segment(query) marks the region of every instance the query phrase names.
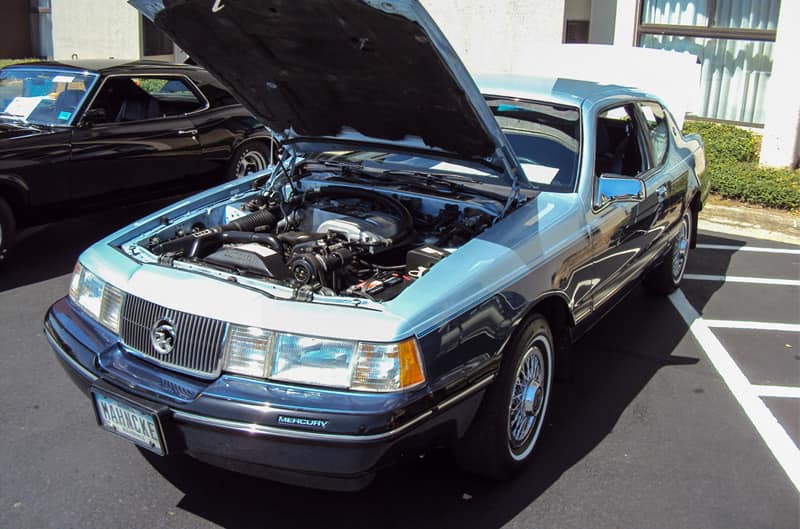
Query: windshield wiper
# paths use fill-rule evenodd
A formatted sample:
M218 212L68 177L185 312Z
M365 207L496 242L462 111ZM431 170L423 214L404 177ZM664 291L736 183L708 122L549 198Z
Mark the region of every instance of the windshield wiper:
M487 198L504 204L509 197L503 194L475 188L486 184L468 176L446 173L429 172L417 169L413 170L391 169L383 170L377 167L365 167L360 163L329 160L304 161L304 167L314 172L314 165L322 166L326 169L338 169L339 174L334 178L368 184L377 182L410 188L422 191L429 191L433 189L450 192L463 192Z
M26 119L21 116L3 111L4 112L0 112L0 117L2 117L10 120L16 122L27 123Z
M395 169L391 170L382 171L382 175L393 176L410 177L422 181L427 184L444 184L455 190L460 190L464 188L463 183L478 185L483 185L483 182L466 176L447 173L439 173L416 170L400 170Z

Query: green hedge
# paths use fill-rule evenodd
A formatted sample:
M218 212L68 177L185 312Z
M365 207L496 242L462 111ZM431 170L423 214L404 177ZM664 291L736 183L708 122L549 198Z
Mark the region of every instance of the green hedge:
M800 209L800 169L761 167L757 163L760 147L760 139L750 131L730 125L696 121L686 121L683 133L699 133L704 140L708 166L707 175L711 180L711 188L713 192L723 197L763 206L791 210Z
M24 59L0 59L0 68L13 64L33 62L37 62L41 59L31 58Z

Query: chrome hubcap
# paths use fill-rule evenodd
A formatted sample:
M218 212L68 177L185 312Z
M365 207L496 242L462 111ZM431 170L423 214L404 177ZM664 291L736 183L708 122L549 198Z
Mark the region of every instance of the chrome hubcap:
M675 243L675 252L673 253L672 272L673 280L677 283L682 277L685 268L689 247L689 242L690 234L688 213L682 220L679 234Z
M242 154L237 164L236 173L236 178L242 177L248 174L264 170L267 166L266 160L260 152L252 150Z
M517 449L523 447L528 443L540 417L545 399L545 392L546 388L544 355L542 349L542 343L537 339L530 347L519 365L513 389L509 411L508 437L512 449Z

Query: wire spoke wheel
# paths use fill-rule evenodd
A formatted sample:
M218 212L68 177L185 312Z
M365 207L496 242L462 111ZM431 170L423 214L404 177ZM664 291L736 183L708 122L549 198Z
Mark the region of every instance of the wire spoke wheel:
M475 474L492 479L508 479L523 468L530 461L544 424L550 398L556 350L549 322L541 313L532 313L521 323L516 335L503 352L504 357L496 378L483 397L481 405L469 429L456 446L456 457L462 467Z
M675 241L675 248L672 257L672 277L674 282L679 283L685 270L690 242L691 230L689 216L687 213L682 219L679 233Z
M690 209L686 209L677 226L677 232L670 244L668 254L648 271L644 279L644 285L651 293L659 295L668 295L678 288L683 278L686 269L692 242L693 224L696 218L695 213Z
M509 445L512 453L523 451L530 441L533 433L537 428L542 412L545 399L546 386L545 373L545 356L550 345L541 337L537 337L527 350L518 366L513 388L508 417L508 435Z

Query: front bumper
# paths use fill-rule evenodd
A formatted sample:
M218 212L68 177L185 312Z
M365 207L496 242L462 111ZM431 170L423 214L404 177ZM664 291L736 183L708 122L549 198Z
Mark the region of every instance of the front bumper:
M212 464L240 472L298 485L339 490L358 490L370 484L376 471L405 455L413 455L435 447L451 443L462 436L477 411L484 388L492 379L487 378L454 395L436 402L427 390L396 394L360 394L290 386L225 375L214 381L201 381L169 372L127 353L110 333L84 316L67 298L50 307L44 323L45 335L68 374L85 395L95 391L117 396L146 408L159 410L166 448L169 453L184 452ZM280 417L305 419L306 424L325 424L324 429L298 425L283 426Z

